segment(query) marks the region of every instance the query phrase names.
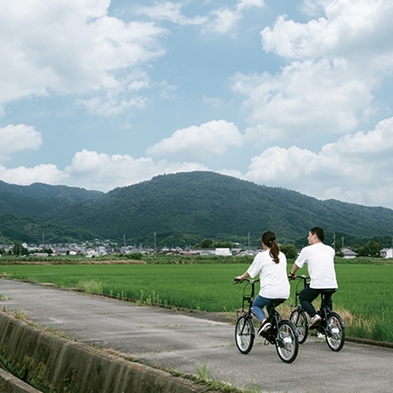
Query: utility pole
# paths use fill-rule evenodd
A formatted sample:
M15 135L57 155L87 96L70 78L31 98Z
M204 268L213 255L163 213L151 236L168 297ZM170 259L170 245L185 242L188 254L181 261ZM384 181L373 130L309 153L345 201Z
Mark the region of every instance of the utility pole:
M248 232L248 250L250 250L250 232Z
M332 245L334 250L335 250L335 246L336 236L334 232L333 237L333 244Z
M154 232L154 252L156 255L156 232Z

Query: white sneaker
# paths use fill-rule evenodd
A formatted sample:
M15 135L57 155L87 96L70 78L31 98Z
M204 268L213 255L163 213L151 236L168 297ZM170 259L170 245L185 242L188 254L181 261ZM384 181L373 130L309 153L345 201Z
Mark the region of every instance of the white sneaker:
M264 333L268 331L271 327L272 326L270 322L267 322L263 324L259 329L257 334L261 336Z
M320 315L316 314L313 318L312 316L309 326L309 328L312 328L316 326L321 320L322 319Z

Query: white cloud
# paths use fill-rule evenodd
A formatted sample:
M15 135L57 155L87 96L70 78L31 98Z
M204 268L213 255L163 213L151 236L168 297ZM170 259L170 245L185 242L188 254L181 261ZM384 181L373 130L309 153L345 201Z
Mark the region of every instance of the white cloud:
M17 125L8 125L4 128L0 128L0 161L6 159L13 153L30 149L36 150L41 146L42 142L41 134L35 130L35 128L31 126L27 126L23 124Z
M59 0L55 2L48 0L16 0L11 2L0 2L0 43L2 60L0 64L0 106L17 99L37 95L47 95L50 90L60 94L96 92L118 89L125 80L117 77L116 72L148 62L164 53L158 41L167 31L151 23L133 22L126 23L119 19L106 15L110 0Z
M176 163L169 163L164 160L155 162L150 157L144 157L137 159L127 155L111 155L84 150L75 154L71 165L66 167L63 174L66 179L66 184L92 189L107 191L117 187L122 187L150 179L155 176L164 173L172 173L197 170L206 170L206 167L192 162Z
M355 61L361 59L362 63L358 67L363 67L369 63L378 69L392 66L393 62L392 58L393 45L387 37L393 36L393 26L391 22L393 16L393 3L388 0L376 0L372 1L364 0L352 1L348 0L322 1L325 8L325 16L318 19L313 19L306 23L298 23L291 20L287 20L285 16L278 17L273 28L267 27L261 32L263 47L265 51L274 53L287 58L300 59L319 57L327 58L342 57ZM385 64L375 60L375 56L384 58Z
M0 178L5 182L13 184L24 185L29 185L36 182L39 182L47 184L66 184L66 178L62 172L53 164L48 164L46 165L42 164L31 168L29 168L22 166L15 168L8 169L1 165L0 166ZM74 186L71 183L70 186Z
M202 31L203 33L208 34L212 33L220 35L232 33L234 29L239 21L243 16L243 12L248 9L254 7L260 8L264 6L264 2L261 0L240 0L234 8L230 8L226 7L215 10L210 13L209 21L203 26Z
M371 88L372 80L351 77L351 66L345 61L333 61L322 60L318 61L294 62L288 66L283 68L280 74L273 76L267 73L260 75L245 75L239 74L234 77L233 89L247 96L244 106L250 110L249 122L253 125L247 130L247 138L252 139L261 139L266 140L277 139L292 135L300 136L319 132L326 132L341 133L353 130L357 125L364 112L369 106L372 100Z
M0 179L6 182L21 185L29 185L35 182L41 182L54 185L66 185L74 187L80 187L91 190L98 190L106 192L118 187L122 187L144 181L149 180L153 177L165 173L170 173L185 172L199 170L208 170L206 167L197 163L187 162L169 162L162 160L155 162L150 157L136 159L128 155L110 155L93 151L83 150L76 153L72 160L72 163L63 170L59 170L55 165L39 165L32 168L27 168L23 166L16 168L8 169L0 165Z
M239 73L234 78L233 88L246 96L245 106L250 112L249 120L250 126L246 132L248 139L276 139L296 134L300 136L324 132L346 133L355 130L363 120L367 120L378 112L379 108L374 100L374 93L385 77L393 72L393 44L387 37L393 36L393 3L385 0L365 1L334 0L336 1L318 1L318 7L325 6L325 16L305 23L298 23L283 16L278 17L273 28L267 27L261 32L263 49L293 61L282 67L279 73L273 75L268 73L245 75Z
M238 21L241 17L241 13L226 8L224 9L216 10L211 13L212 17L209 23L204 26L203 31L205 33L225 34L232 31Z
M237 23L243 16L243 12L253 7L257 7L260 8L264 6L264 0L239 0L235 7L223 7L212 11L206 16L186 17L183 13L183 9L186 4L182 3L165 2L157 3L153 6L149 7L134 7L134 13L141 15L145 15L156 21L166 21L183 26L199 26L202 28L202 32L207 34L211 33L218 34L224 34L231 33Z
M191 126L187 128L178 130L173 133L171 137L162 140L147 150L148 155L173 159L183 159L187 161L204 162L208 162L216 157L224 154L230 146L240 147L243 141L243 137L234 124L223 120L211 121L198 126Z
M219 97L209 97L205 95L203 97L203 102L212 107L221 107L223 104L223 100Z
M241 0L237 2L236 9L239 13L240 12L249 8L256 7L261 8L265 6L264 0Z
M207 19L206 17L197 16L193 18L188 18L183 15L181 11L185 4L178 3L166 2L157 3L153 6L149 7L143 7L139 6L134 8L134 13L141 15L146 15L153 20L162 21L168 21L172 23L177 24L184 26L189 25L200 25L206 23Z
M359 132L353 135L346 135L334 143L323 146L319 153L314 153L306 149L301 149L295 146L285 149L277 146L269 148L260 155L253 158L249 170L243 178L262 184L281 186L323 199L333 198L359 204L393 206L393 175L391 169L393 165L393 118L379 122L373 131L365 132Z
M143 97L135 97L131 99L127 100L119 100L117 96L114 96L109 94L104 97L99 96L86 100L80 100L79 103L83 106L87 108L89 112L101 116L115 116L123 113L131 108L144 108L147 102L147 99Z

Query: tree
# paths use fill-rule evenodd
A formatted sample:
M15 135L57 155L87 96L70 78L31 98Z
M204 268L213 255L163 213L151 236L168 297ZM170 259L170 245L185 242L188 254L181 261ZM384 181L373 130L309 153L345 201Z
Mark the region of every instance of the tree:
M214 244L214 243L213 239L208 238L210 239L205 239L201 242L200 247L205 249L209 249L213 248Z
M29 254L28 250L24 247L23 246L23 245L19 243L15 243L13 248L12 250L12 254L17 255L27 255Z
M359 253L360 256L366 256L375 257L379 257L379 253L381 249L382 248L381 243L373 241L374 240L369 240L364 246L360 248Z
M229 241L225 241L227 242L218 242L214 243L214 248L233 248L233 243Z
M287 258L294 259L298 256L298 251L295 245L291 244L284 244L280 246L281 251L285 254Z

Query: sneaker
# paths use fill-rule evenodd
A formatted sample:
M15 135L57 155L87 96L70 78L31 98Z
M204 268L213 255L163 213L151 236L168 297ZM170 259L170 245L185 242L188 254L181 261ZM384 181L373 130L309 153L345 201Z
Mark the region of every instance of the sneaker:
M260 336L261 336L268 331L271 327L272 326L270 322L265 322L259 329L257 334Z
M320 315L316 314L313 318L312 316L309 326L309 329L316 327L316 326L321 320L322 319Z

